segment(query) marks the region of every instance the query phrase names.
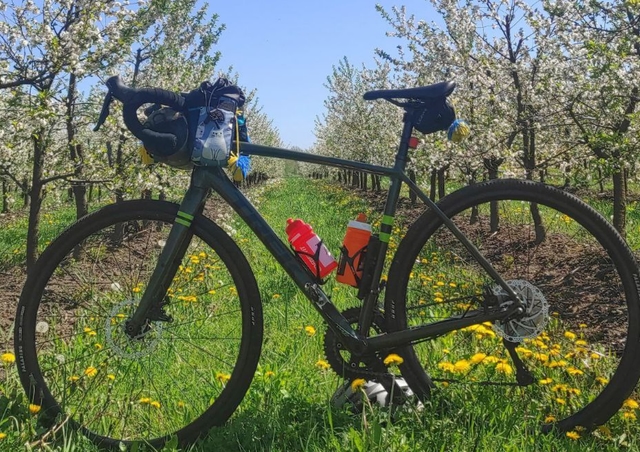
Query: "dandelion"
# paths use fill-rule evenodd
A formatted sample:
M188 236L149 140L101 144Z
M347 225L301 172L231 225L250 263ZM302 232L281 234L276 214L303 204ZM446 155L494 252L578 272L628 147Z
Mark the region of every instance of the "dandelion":
M584 373L583 371L572 366L572 367L567 368L566 371L568 373L571 375L583 375Z
M550 378L547 378L539 380L539 383L543 385L547 385L553 382L554 381Z
M442 281L437 281L436 284L436 286L441 287L445 285L446 284Z
M0 440L2 440L6 438L8 436L5 433L1 432L0 433Z
M159 401L153 401L149 404L152 406L157 409L159 409L161 405Z
M276 293L272 295L272 298L274 299L278 299L282 296L280 294Z
M103 346L99 343L95 343L94 346L96 349L97 350L102 350Z
M396 354L390 354L383 361L386 366L399 365L400 365L404 362L403 358Z
M581 323L580 325L579 323L579 328L582 329L583 329L587 328L587 324L583 323Z
M352 381L350 387L351 385L351 390L354 392L356 392L365 385L366 381L365 379L359 378Z
M634 400L629 398L630 399L626 399L623 404L623 407L630 409L638 409L640 405L639 405L637 401Z
M88 327L84 327L83 332L90 336L95 336L97 334L92 328Z
M474 364L478 364L484 360L488 356L484 353L475 353L471 358L471 362Z
M552 415L547 415L544 420L545 423L552 423L556 421L556 417Z
M6 364L11 364L15 362L15 355L12 353L8 352L3 354L2 354L0 358L1 361Z
M438 303L442 303L444 300L443 298L439 297L435 297L434 300L434 302Z
M325 360L321 360L323 359L319 360L314 365L322 370L328 370L330 367L329 363Z
M453 363L447 362L441 362L438 364L438 368L444 371L449 372L453 372L455 371L455 367Z
M470 370L471 366L469 361L465 360L458 360L454 365L454 371L458 373L464 373Z
M35 415L39 413L41 409L41 406L39 405L33 404L29 404L28 408L30 413L33 415Z
M152 399L148 397L142 397L144 398L140 398L139 401L140 404L150 404L152 401Z
M227 383L230 379L230 374L223 373L221 372L217 372L216 375L216 379L223 384Z
M275 373L272 371L267 371L266 373L265 371L264 377L266 378L270 378L275 376Z
M568 331L567 330L564 334L564 337L570 340L575 340L577 336L576 335L575 333Z
M304 328L305 331L308 336L312 336L316 334L316 330L313 326L309 325Z
M116 377L115 376L114 374L108 374L107 377L109 380L114 381Z
M498 364L497 362L495 369L499 372L509 375L513 373L513 369L508 363L500 362Z
M555 399L556 403L557 403L561 405L566 405L566 401L564 399L560 398L557 398Z
M604 385L608 384L609 382L609 380L607 378L603 377L596 377L596 380L599 384Z
M185 402L183 401L178 401L177 403L177 407L181 409L185 407Z
M626 411L624 412L623 413L623 418L629 420L636 420L637 418L636 414L634 412L630 411Z
M576 340L574 344L575 345L578 347L583 347L587 346L587 342L585 340L579 339L581 340Z
M449 287L454 288L458 287L457 286L457 284L453 282L450 282L449 285Z
M576 431L568 431L570 432L566 432L566 436L571 439L573 440L577 440L581 437L579 433Z
M90 366L86 369L85 369L84 373L87 377L92 378L96 376L98 372L96 368L92 366Z
M611 437L612 433L609 427L602 425L597 428L598 432L599 432L606 437Z

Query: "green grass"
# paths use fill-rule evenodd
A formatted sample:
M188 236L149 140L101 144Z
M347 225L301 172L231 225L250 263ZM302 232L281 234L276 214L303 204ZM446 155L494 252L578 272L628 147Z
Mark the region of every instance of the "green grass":
M369 405L358 415L330 407L329 400L343 380L319 365L325 359L322 344L324 329L319 315L244 224L232 219L226 225L247 256L258 281L264 306L265 334L263 350L258 369L249 392L232 418L222 427L214 428L208 436L190 450L197 451L223 450L260 451L410 451L421 450L472 451L533 451L638 450L639 422L626 420L618 414L608 425L612 433L585 433L578 441L556 435L541 435L536 429L537 423L521 423L520 402L512 403L499 392L490 396L452 389L440 392L420 410L409 407L393 415L386 409ZM363 200L339 187L326 182L303 179L286 179L253 191L250 196L260 211L284 241L287 217L300 218L309 223L337 257L346 224L360 212L368 213L373 223L381 220ZM0 440L0 451L21 450L26 442L35 440L39 432L35 416L30 415L13 367L6 365L0 381L0 431L8 436ZM86 439L62 429L57 439L43 450L68 451L97 451ZM340 310L359 306L354 289L330 281L324 286ZM0 233L0 242L20 248L20 233L26 226L22 223L10 226ZM157 376L168 388L170 379L182 375L180 369L166 357L167 376ZM60 230L59 224L71 222L72 213L52 215L51 238ZM92 347L104 341L104 337L89 335L77 339ZM189 258L193 274L199 272L205 261ZM390 246L394 249L404 231L396 228ZM186 316L189 299L181 299L180 311ZM136 393L132 400L138 401L147 394ZM211 379L216 379L216 368L212 365ZM97 327L89 323L82 326L98 331ZM435 273L447 271L447 267L439 266ZM193 249L190 255L195 255L203 250Z

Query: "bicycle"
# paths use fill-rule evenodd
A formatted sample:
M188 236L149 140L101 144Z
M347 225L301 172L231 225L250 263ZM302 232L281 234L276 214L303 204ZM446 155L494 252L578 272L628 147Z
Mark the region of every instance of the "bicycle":
M211 190L219 194L251 229L311 302L327 325L324 345L330 365L343 378L392 382L395 376L384 363L391 356L414 394L425 401L435 388L457 384L486 395L510 397L525 418L532 418L545 432L592 428L609 420L631 394L640 376L639 286L638 264L624 240L598 212L572 195L544 184L521 180L494 180L459 189L435 204L405 173L409 151L416 146L411 132L434 104L443 104L456 85L445 82L425 87L369 92L364 98L387 100L405 110L404 125L393 167L388 167L246 143L240 144L242 153L367 172L389 178L390 184L380 226L368 250L362 284L351 309L339 313L317 278L278 236L220 167L194 167L188 189L180 205L160 200L135 200L107 206L74 223L48 246L29 275L17 307L15 345L20 378L31 403L42 407L40 417L50 424L68 423L102 446L146 442L158 448L175 434L183 445L191 442L232 415L250 386L261 353L263 324L260 294L251 266L231 237L201 212ZM181 95L158 89L131 89L112 77L101 116L103 122L113 97L122 102L125 122L137 137L149 139L135 112L145 102L181 108ZM409 229L387 266L390 240L402 183L407 185L427 207Z

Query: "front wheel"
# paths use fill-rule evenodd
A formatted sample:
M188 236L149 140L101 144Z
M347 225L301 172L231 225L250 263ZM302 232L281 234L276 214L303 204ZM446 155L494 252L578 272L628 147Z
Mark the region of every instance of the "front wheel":
M565 431L581 426L589 428L606 422L622 405L637 383L640 372L638 266L628 247L608 222L593 209L573 196L557 189L527 181L499 180L464 188L443 199L438 205L524 301L526 313L520 318L476 325L413 344L399 351L405 360L401 369L412 390L418 394L427 395L432 384L458 388L459 392L450 391L453 397L487 403L488 413L500 406L524 422L539 422L545 431L554 428ZM389 331L397 331L454 317L461 318L499 303L508 304L503 291L485 272L467 250L432 212L427 211L414 224L401 242L389 273L389 284L386 295L386 311Z
M155 320L148 323L140 334L133 338L125 332L125 326L144 292L178 212L178 205L159 201L129 201L104 208L82 219L68 229L47 248L31 272L21 295L16 319L15 342L20 378L32 404L39 407L39 418L48 424L73 426L103 447L142 442L158 447L175 434L182 444L193 441L210 427L225 422L241 401L251 382L260 354L262 339L262 312L258 289L249 265L235 243L218 226L199 215L192 223L193 236Z

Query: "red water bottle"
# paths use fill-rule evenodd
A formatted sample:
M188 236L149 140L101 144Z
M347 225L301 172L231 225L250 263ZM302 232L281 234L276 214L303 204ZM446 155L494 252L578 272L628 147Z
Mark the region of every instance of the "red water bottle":
M290 218L287 221L287 226L285 230L288 236L288 239L294 249L308 267L319 279L323 279L337 267L337 263L327 248L313 231L312 227L299 219L294 220Z

